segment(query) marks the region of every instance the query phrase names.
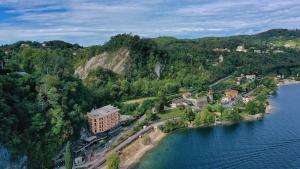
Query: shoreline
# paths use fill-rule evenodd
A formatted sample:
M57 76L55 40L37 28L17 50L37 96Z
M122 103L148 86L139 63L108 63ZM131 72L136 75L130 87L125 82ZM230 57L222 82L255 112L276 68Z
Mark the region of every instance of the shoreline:
M171 133L164 133L159 129L155 129L158 131L153 131L148 134L152 140L151 144L147 145L142 145L141 140L141 138L138 139L131 144L123 150L121 152L120 159L121 157L120 168L121 169L135 169L138 165L140 161L141 158L148 152L154 148L159 144L161 140L170 134ZM211 127L218 126L227 126L244 122L249 122L253 121L262 120L265 115L266 114L270 114L270 112L268 113L260 113L253 115L248 115L239 121L225 121L206 126L194 127L186 127L186 129L199 128ZM271 106L269 104L266 108L269 106L268 110L271 110ZM133 154L128 154L128 150L131 153Z
M150 136L153 141L150 145L144 145L142 146L131 154L127 154L129 155L129 157L124 154L121 155L121 158L120 169L134 169L139 163L141 158L148 152L157 146L163 138L170 134L168 133L164 133L158 129L155 130L158 130L153 132L159 132L161 135L157 137ZM260 113L253 115L247 115L243 116L241 120L237 121L221 121L210 125L197 127L186 127L187 129L192 128L201 128L219 126L225 126L232 125L245 122L249 122L261 120L263 119L265 115L271 114L274 109L274 107L270 104L268 104L265 109L265 113ZM284 80L278 83L277 85L278 87L297 84L300 84L300 81L292 80L288 79L284 79ZM139 144L142 144L140 139L139 139L134 142L124 149L125 151ZM152 132L147 135L150 135L153 131Z
M289 85L300 84L300 81L288 79L284 79L277 84L278 87L285 86Z
M151 143L146 145L143 144L142 141L143 138L140 138L135 141L125 148L120 152L120 169L134 169L139 163L141 158L148 152L157 146L163 138L164 138L168 135L167 133L163 133L160 129L157 128L147 134L150 138L151 139Z
M160 129L156 129L157 131L152 132L148 134L153 142L149 145L142 145L141 147L137 148L134 146L138 145L141 145L141 138L140 138L121 151L121 155L120 156L121 158L120 169L135 169L135 167L137 167L139 163L141 158L148 152L154 148L159 144L161 140L170 134L171 133L163 133ZM209 127L222 126L228 126L240 123L247 122L262 120L266 114L270 114L272 110L272 106L271 105L267 105L265 113L260 113L253 115L248 115L241 118L244 118L238 121L224 121L205 126L195 127L186 127L186 129L201 128ZM133 151L133 154L124 154L124 151L130 151L130 149L134 149L134 147L136 148L136 151ZM159 137L155 137L156 132L157 133L161 133ZM177 130L173 131L174 132ZM152 133L152 138L151 136Z

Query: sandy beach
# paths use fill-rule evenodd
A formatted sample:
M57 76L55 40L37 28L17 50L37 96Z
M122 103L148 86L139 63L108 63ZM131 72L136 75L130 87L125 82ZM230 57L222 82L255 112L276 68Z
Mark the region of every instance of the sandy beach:
M166 134L162 132L158 129L155 130L148 134L151 140L151 143L148 145L144 145L141 140L142 140L142 138L138 139L121 151L121 152L120 159L121 157L120 169L130 169L137 165L139 161L146 152L147 152L156 146L160 141L160 140L164 138L167 134Z
M157 128L147 134L150 137L151 143L147 145L144 145L142 142L142 138L140 138L135 141L125 148L120 152L120 169L131 169L135 167L139 162L139 161L143 156L144 154L159 144L159 142L168 134L164 133ZM105 165L101 167L98 167L102 169L107 169L107 166Z

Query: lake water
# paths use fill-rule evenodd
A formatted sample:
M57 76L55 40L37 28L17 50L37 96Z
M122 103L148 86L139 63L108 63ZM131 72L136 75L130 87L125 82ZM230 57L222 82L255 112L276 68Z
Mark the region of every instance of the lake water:
M176 132L167 136L166 138L162 140L161 144L145 155L142 159L137 169L211 169L219 168L258 169L291 169L300 168L300 85L284 86L279 88L277 95L270 98L270 102L273 107L272 114L268 115L261 121L242 123L230 126L221 126L209 128L193 129L188 129Z

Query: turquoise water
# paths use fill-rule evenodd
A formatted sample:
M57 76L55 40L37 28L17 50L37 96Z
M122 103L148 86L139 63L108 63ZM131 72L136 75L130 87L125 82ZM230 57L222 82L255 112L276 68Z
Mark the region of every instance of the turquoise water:
M142 158L140 163L136 169L213 169L217 168L260 169L289 169L300 168L300 84L280 87L276 96L271 96L270 101L273 107L272 114L266 116L263 120L254 122L242 123L230 126L220 126L211 128L191 129L182 130L169 135L162 140L161 144L148 153Z

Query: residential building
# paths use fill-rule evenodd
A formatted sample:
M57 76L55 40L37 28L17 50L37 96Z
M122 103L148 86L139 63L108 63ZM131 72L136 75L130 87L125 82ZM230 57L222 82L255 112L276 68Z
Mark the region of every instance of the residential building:
M247 75L245 76L247 80L255 80L256 79L256 75L252 74L254 75Z
M239 77L237 77L237 82L236 80L237 85L240 85L242 80L245 78L244 74L240 74L242 75Z
M254 52L255 53L261 54L263 52L261 50L257 49L255 49Z
M119 124L120 120L119 108L118 110L118 108L111 105L108 105L98 109L94 109L90 112L87 113L88 121L90 128L91 132L94 134L95 134L107 131L115 127Z
M237 97L239 93L237 90L230 89L225 91L225 96L230 98L233 99Z
M229 52L231 51L227 48L214 48L213 51L216 52Z
M222 104L226 104L230 102L231 101L231 97L226 96L221 98L221 102Z
M247 49L244 48L244 45L239 45L241 46L237 46L236 51L239 52L247 52Z
M248 104L247 103L254 100L256 98L253 96L246 96L248 97L243 97L243 99L242 100L244 104Z
M25 47L29 47L29 44L23 43L22 43L20 47L23 47L21 48Z
M194 105L193 104L193 102L189 100L183 98L180 98L172 100L171 104L169 105L173 108L176 108L181 106L186 107Z

